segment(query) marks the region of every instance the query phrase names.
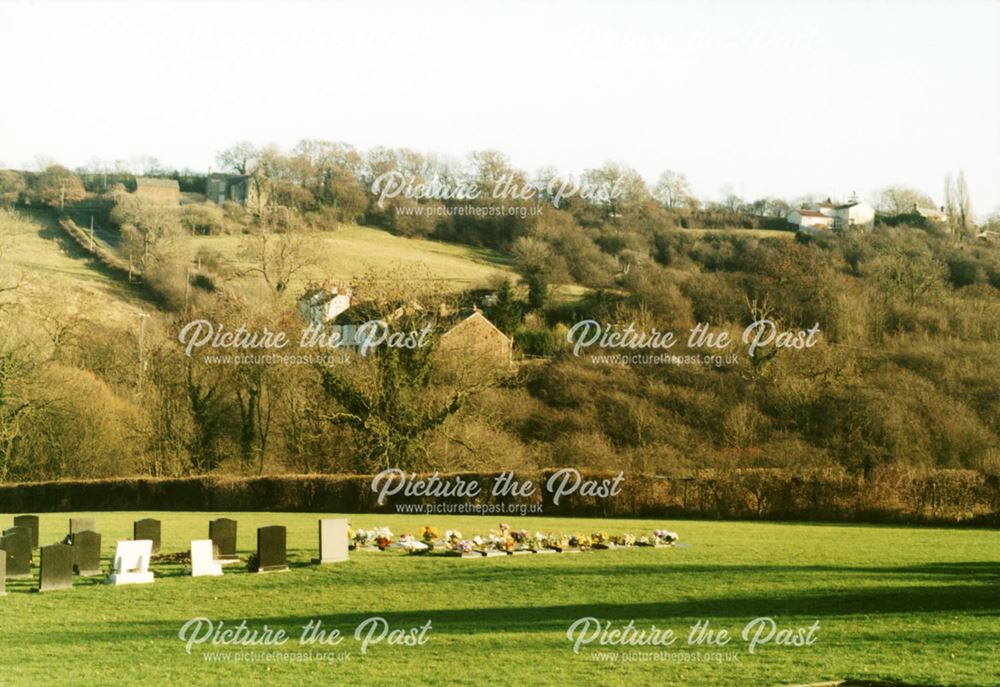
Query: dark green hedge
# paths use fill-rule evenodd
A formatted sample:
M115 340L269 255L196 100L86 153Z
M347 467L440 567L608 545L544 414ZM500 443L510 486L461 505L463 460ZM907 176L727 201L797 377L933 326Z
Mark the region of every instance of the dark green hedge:
M556 505L541 487L527 499L495 498L489 494L497 474L457 473L465 479L478 481L483 489L477 503L543 503L542 515L601 517L651 517L935 523L962 523L991 526L1000 525L1000 480L974 471L943 470L926 473L888 472L866 481L835 471L796 473L773 469L749 469L725 471L704 471L687 478L627 475L618 496L607 498L569 496ZM172 479L140 478L0 484L0 512L108 511L112 510L329 512L333 513L396 512L399 504L427 502L463 503L465 499L391 498L384 506L378 506L369 475L284 475L242 478L209 476ZM544 484L551 472L518 475L518 480L532 479L536 485ZM584 479L611 479L615 474L587 473Z

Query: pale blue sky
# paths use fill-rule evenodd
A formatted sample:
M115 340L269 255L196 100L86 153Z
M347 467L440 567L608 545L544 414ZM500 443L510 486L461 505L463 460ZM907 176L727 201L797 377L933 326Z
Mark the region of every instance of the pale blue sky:
M146 153L170 165L208 168L218 150L244 138L289 147L302 137L342 140L364 148L382 144L460 157L475 149L497 148L530 171L548 163L570 173L614 159L633 166L652 182L664 168L684 171L700 196L717 197L725 184L742 196L863 195L889 184L913 185L941 201L944 173L965 169L977 214L1000 209L1000 4L980 1L901 2L529 3L326 3L300 2L64 3L0 1L0 163L19 168L44 155L74 167L96 157L121 160Z

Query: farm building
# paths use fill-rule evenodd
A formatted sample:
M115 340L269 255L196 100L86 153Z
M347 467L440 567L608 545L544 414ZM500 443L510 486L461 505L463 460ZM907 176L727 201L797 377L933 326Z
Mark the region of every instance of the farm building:
M208 200L220 204L229 201L242 205L254 202L256 197L256 186L249 175L214 173L208 176L206 183L206 189L205 194Z
M792 209L787 216L787 221L800 229L815 228L827 229L831 227L833 222L832 217L818 210L800 209Z
M842 229L850 227L859 227L868 228L873 227L875 212L872 207L864 203L856 201L840 204L827 201L816 205L815 209L805 208L800 208L790 211L786 217L788 222L798 227L799 231L813 231L817 229Z
M466 362L474 361L476 368L483 370L509 370L512 363L512 340L488 320L477 307L470 315L460 321L441 336L438 345L438 351L441 355Z
M944 223L948 222L948 216L944 211L943 207L939 209L919 207L915 205L914 208L915 212L925 219L935 222Z
M136 177L135 181L136 185L135 194L143 199L167 203L179 203L180 199L180 190L178 181L175 179L168 179L145 177Z

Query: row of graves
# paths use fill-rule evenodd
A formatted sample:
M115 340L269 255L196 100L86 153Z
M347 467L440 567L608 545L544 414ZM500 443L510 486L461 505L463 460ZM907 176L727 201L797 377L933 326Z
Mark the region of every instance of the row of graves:
M189 552L166 555L160 553L162 522L155 519L144 519L133 522L133 539L117 542L110 571L105 571L101 564L102 535L98 532L94 518L71 518L68 533L61 541L39 547L39 517L35 515L15 516L13 526L3 530L0 544L0 596L6 595L6 580L35 580L34 560L36 550L38 554L37 586L33 591L44 592L73 587L74 577L104 577L105 583L113 585L148 584L155 580L149 564L158 560L184 563L186 572L193 577L222 576L224 566L242 562L237 553L237 520L222 518L209 522L208 539L191 541ZM284 526L272 525L258 528L256 553L250 555L246 565L251 572L264 573L288 571L287 531ZM314 563L334 563L348 560L350 535L347 519L325 519L319 521L319 556Z
M577 553L635 547L673 547L678 539L677 533L663 529L654 530L651 535L636 536L630 533L611 535L604 531L595 531L588 535L578 534L530 532L524 529L515 530L505 523L500 523L499 529L490 531L486 537L478 534L467 539L457 530L446 530L443 535L433 527L425 526L417 536L402 533L398 538L387 528L350 531L350 550L363 551L382 551L398 549L414 555L436 555L474 559L514 555Z
M74 577L102 577L110 585L147 584L155 580L149 564L155 561L184 563L186 573L193 577L222 576L224 566L243 563L237 554L237 521L228 517L209 521L207 540L192 540L188 553L161 554L162 521L150 518L134 521L132 540L117 541L110 571L104 571L101 562L102 535L97 531L95 518L73 518L69 520L69 532L61 541L39 547L39 516L21 515L14 518L13 526L4 530L0 542L0 597L6 593L6 580L35 579L34 554L38 550L38 592L72 588ZM485 536L478 535L465 539L459 531L449 530L443 534L428 525L416 536L405 534L397 537L387 528L351 531L347 519L320 519L318 523L319 557L312 560L315 565L347 561L351 550L359 552L396 550L413 555L429 555L470 559L517 555L576 553L638 546L659 547L673 546L678 538L675 532L657 529L650 536L626 534L610 536L605 532L570 535L513 530L505 523ZM267 573L289 571L287 555L287 529L280 525L258 527L256 552L247 557L246 566L251 573Z

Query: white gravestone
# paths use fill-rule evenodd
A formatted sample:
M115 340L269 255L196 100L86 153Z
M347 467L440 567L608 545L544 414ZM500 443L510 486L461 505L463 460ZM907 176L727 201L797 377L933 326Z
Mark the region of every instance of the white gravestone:
M223 574L222 565L214 559L213 550L213 541L209 539L207 540L197 540L191 541L191 573L192 577L208 576L219 576Z
M152 549L152 540L147 540L118 541L114 561L114 570L107 579L107 583L117 585L152 583L154 579L153 573L148 570Z
M316 562L323 564L348 561L348 519L321 519L319 523L319 543L320 557Z

